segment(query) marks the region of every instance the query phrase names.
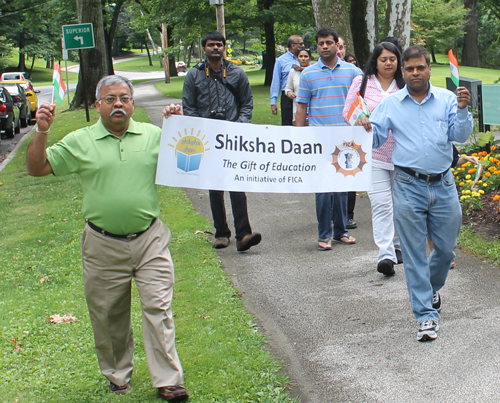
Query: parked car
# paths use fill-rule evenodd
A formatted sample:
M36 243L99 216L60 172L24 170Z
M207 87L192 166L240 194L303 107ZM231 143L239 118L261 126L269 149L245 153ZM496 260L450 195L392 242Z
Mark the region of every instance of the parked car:
M0 131L5 134L6 138L14 138L14 132L18 133L20 130L20 123L18 118L19 114L18 115L19 110L9 92L4 88L0 86Z
M0 81L7 80L27 80L27 78L24 72L4 72L6 73L2 73L0 77Z
M0 82L0 87L6 88L10 94L20 110L19 115L19 119L21 123L21 127L27 127L31 116L31 103L26 94L23 88L20 84L16 83Z
M31 114L30 119L34 120L38 106L38 100L36 94L40 93L40 90L35 90L31 81L27 79L23 80L12 80L0 81L0 84L5 83L16 83L20 85L24 90L31 104Z
M185 63L186 62L180 61L176 62L175 61L175 66L177 70L178 74L180 72L185 72L187 71L187 67Z

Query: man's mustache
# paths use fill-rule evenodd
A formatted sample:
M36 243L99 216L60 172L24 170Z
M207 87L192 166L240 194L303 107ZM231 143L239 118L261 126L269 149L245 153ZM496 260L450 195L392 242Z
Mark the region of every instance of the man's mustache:
M114 109L110 114L110 116L114 116L113 115L120 112L124 114L125 115L127 115L127 113L124 109L120 108L116 109Z

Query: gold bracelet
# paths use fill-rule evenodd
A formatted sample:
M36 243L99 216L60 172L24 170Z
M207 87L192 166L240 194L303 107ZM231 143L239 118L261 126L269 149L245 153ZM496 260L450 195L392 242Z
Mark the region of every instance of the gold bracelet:
M35 128L35 131L41 134L48 134L50 132L50 128L46 131L40 131L39 128L38 123Z

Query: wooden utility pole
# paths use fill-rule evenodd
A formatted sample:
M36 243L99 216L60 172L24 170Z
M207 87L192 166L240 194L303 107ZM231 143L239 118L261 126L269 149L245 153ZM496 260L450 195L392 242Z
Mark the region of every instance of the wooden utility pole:
M224 8L224 4L223 0L208 0L210 1L210 5L216 5L216 9L217 31L221 33L224 37L226 37L225 33L225 29Z
M168 41L166 25L167 24L163 23L161 25L161 31L162 47L164 55L163 61L164 65L165 73L165 83L170 83L169 63L168 54Z

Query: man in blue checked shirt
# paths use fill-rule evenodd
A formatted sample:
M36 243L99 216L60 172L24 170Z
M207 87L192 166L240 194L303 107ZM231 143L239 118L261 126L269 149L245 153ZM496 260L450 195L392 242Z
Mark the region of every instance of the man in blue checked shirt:
M308 109L309 107L309 125L314 126L346 126L342 114L346 96L353 80L357 75L362 74L361 70L353 64L342 61L337 55L338 34L332 28L322 28L316 33L317 50L320 55L320 59L317 64L312 65L303 70L297 95L297 109L295 121L296 126L304 126ZM316 193L316 210L318 222L318 249L324 251L332 250L332 241L345 245L353 245L357 240L349 234L346 227L348 220L348 193L344 192Z
M284 92L285 87L287 83L288 75L294 64L300 66L300 63L297 57L299 52L299 48L305 46L302 37L298 35L293 35L288 38L287 43L288 51L276 60L273 72L273 77L270 89L271 109L273 115L277 115L277 100L281 93L281 103L282 125L285 126L291 126L293 119L293 100L287 97Z
M431 73L429 53L424 47L412 46L404 51L402 68L406 86L398 92L387 97L378 105L365 128L373 131L373 147L379 147L387 140L389 129L393 134L396 142L393 154L393 162L395 166L393 195L395 223L401 241L407 285L413 311L420 325L417 335L417 341L429 341L437 338L442 303L439 291L444 285L454 257L454 251L461 225L461 210L453 175L450 169L453 157L452 141L465 142L473 131L473 119L467 108L471 93L464 87L458 87L456 95L450 91L433 86L429 81ZM434 242L434 250L426 257L426 236Z

